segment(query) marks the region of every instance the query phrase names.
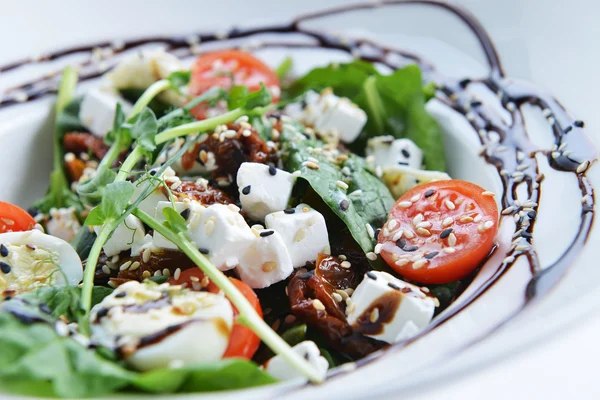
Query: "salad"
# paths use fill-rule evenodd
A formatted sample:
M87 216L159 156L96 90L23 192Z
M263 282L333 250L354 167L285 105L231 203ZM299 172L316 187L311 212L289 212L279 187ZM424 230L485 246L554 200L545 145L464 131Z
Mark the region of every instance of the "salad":
M361 61L319 67L302 76L292 76L290 58L274 70L253 55L235 49L202 54L189 67L168 52L152 50L130 56L102 77L100 85L77 95L78 72L69 67L64 70L56 101L53 169L47 194L26 211L9 203L0 203L0 388L26 394L79 398L122 392L174 393L245 388L291 379L320 383L335 366L356 361L391 345L415 339L462 292L492 249L498 227L498 210L494 194L474 184L451 178L445 171L444 151L440 128L424 107L436 88L424 84L416 64L382 75L372 64Z

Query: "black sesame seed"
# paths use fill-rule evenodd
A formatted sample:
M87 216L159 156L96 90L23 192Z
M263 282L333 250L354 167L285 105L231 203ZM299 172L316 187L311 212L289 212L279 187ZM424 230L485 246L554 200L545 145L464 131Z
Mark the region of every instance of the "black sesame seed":
M208 152L209 149L207 145L203 144L205 145L201 145L199 149L199 151L204 151Z
M9 252L7 248L4 244L0 244L0 255L3 257L7 257L9 254Z
M398 165L407 166L410 164L407 162L400 161L399 160Z
M127 293L125 292L120 292L116 294L115 297L117 298L121 298L126 297Z
M200 253L205 255L209 254L209 250L205 248L200 248L198 249Z
M430 252L424 255L424 258L427 259L431 259L438 255L440 253L437 251L432 251L434 252Z
M473 101L472 103L471 101L471 106L474 107L478 107L482 105L482 102L480 101Z
M395 284L391 282L388 282L388 286L393 289L396 290L400 290L400 287Z
M531 220L532 218L532 220L536 218L537 214L535 211L529 211L528 213L527 211L527 215Z
M348 210L349 206L350 205L348 200L345 199L341 201L339 205L341 210L344 211Z
M275 176L277 172L277 170L273 165L269 165L269 166L268 170L270 175Z
M52 311L50 309L45 303L43 303L39 305L40 312L41 311L47 314L51 314Z
M409 158L410 158L410 152L406 149L402 149L401 152L404 157Z
M374 235L374 237L377 241L380 231L381 233L381 228L379 228L375 230Z
M304 356L305 360L308 360L306 361L310 360L310 356L309 353L305 353Z
M149 174L152 176L156 175L157 171L156 170L152 170L148 172L150 173Z
M564 133L566 134L570 132L573 128L572 126L568 126L564 129Z
M366 273L367 277L371 279L376 280L377 278L377 276L372 272L370 271Z
M108 313L110 309L108 308L103 308L99 310L96 315L96 319L98 320L106 316Z
M274 231L272 230L264 230L266 231L261 231L259 235L262 237L267 237L274 234Z
M298 275L299 279L306 280L310 278L314 275L314 270L312 270L307 272L306 272L302 274Z
M406 246L406 240L403 238L401 238L397 240L396 243L397 246L402 249Z
M465 88L471 81L471 79L467 78L465 79L461 79L463 80L459 81L459 85L461 88Z
M411 246L405 246L403 249L404 251L409 252L413 252L417 250L418 248L418 247L414 245L409 245Z
M10 296L5 296L4 299L6 301L8 301L12 299L12 297Z
M449 229L446 229L440 233L440 238L443 239L447 238L448 237L451 232L452 234L453 229L451 228L447 228Z
M426 191L424 195L427 198L431 196L435 193L435 190L434 189L430 189Z
M528 232L525 231L521 233L521 236L525 238L530 239L532 238L532 234Z
M11 272L11 267L9 264L0 261L0 270L5 274L7 274Z
M585 124L584 123L582 120L576 120L573 124L574 126L579 128L583 128Z
M288 209L284 209L284 213L287 214L294 214L296 210L293 208L286 208Z
M187 220L190 214L190 209L186 209L184 210L179 214L184 218L182 219Z
M251 190L251 185L249 185L245 186L242 190L242 194L246 195L250 194Z
M32 217L36 217L39 213L39 210L34 207L29 207L27 210L27 211Z

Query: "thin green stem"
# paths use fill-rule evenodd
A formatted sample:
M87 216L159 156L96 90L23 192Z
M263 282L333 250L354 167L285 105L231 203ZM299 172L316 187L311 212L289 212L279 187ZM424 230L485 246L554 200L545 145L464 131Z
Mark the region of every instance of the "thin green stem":
M85 316L81 321L82 334L89 336L89 319L88 317L91 306L92 296L92 291L94 284L94 276L98 260L104 244L108 239L115 228L115 221L111 221L103 225L90 251L85 268L84 273L83 286L81 296L81 306L85 312Z
M246 326L259 336L264 343L273 351L281 356L304 376L314 382L322 382L323 378L317 374L314 368L302 357L293 351L291 347L259 316L253 307L243 295L222 272L215 267L187 238L183 233L177 234L172 231L141 210L137 209L132 213L157 232L161 234L177 246L183 252L220 288L239 311L238 321Z
M128 117L129 120L134 117L138 114L161 92L170 88L171 86L169 80L159 80L146 89L140 98L136 102L133 107Z
M136 146L123 163L115 179L115 182L123 181L126 180L130 172L137 163L143 156L143 152L142 147Z
M157 145L178 137L200 132L203 132L215 129L219 125L225 124L233 121L247 113L246 110L238 108L217 116L207 119L182 125L163 131L155 137L155 142Z

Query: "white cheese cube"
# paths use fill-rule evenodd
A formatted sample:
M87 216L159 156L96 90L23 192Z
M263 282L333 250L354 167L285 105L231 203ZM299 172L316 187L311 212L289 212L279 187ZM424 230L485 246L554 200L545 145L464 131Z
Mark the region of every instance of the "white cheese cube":
M119 89L136 88L145 89L158 80L167 78L172 72L181 71L186 69L178 58L166 52L162 49L158 50L154 49L138 52L122 60L107 76L115 88Z
M317 118L314 124L314 128L321 132L328 133L336 133L342 142L349 143L353 142L360 134L367 121L367 116L365 112L346 98L340 98L332 94L321 95L321 100L323 112L319 118Z
M265 224L267 228L275 230L282 238L295 268L304 267L306 263L317 259L319 253L328 253L329 245L329 241L327 227L323 215L305 204L301 204L294 208L269 214L265 217Z
M237 184L239 188L240 198L242 208L250 218L262 221L267 214L285 209L289 202L294 182L294 178L290 173L265 164L245 162L241 164L237 174Z
M329 367L328 361L322 356L316 344L312 341L303 341L292 348L294 352L300 355L308 361L314 368L316 372L324 378ZM282 380L288 380L303 377L300 373L278 354L265 363L265 371L277 379Z
M63 208L57 209L53 207L50 211L50 219L46 225L46 230L48 234L62 239L68 242L71 242L81 228L81 225L76 215L74 207L67 208Z
M144 241L145 231L143 224L138 218L132 215L128 215L123 222L119 224L103 247L106 256L110 257L118 254L123 251L131 249L133 247L138 247L138 242ZM94 230L97 234L101 231L101 226L95 226Z
M401 166L405 166L416 169L421 169L423 157L422 151L411 139L396 139L392 136L382 136L369 139L366 151L368 156L373 156L377 165L382 167Z
M83 95L79 113L79 117L83 125L92 133L98 136L104 137L107 133L113 129L113 125L117 104L120 103L123 111L126 115L131 111L131 104L121 97L116 92L103 88L92 88Z
M138 206L139 209L143 211L152 216L154 216L156 212L156 208L158 203L162 201L167 201L168 198L163 191L162 185L160 185L144 199L141 202ZM137 198L143 194L150 184L149 178L144 177L134 183L134 191L130 202L137 200ZM169 167L165 172L163 176L168 174L169 170L173 171ZM155 172L157 170L152 170Z
M449 175L444 172L423 170L404 166L397 165L383 168L383 174L382 179L390 191L394 198L398 199L405 193L417 185L436 181L452 179Z
M157 203L156 208L155 219L159 222L163 223L166 219L163 213L163 209L168 208L173 208L179 213L181 213L189 208L190 208L190 203L176 202L172 203L169 201L161 201ZM161 234L155 231L154 230L153 237L153 245L159 248L177 250L178 248L177 246L167 239Z
M240 260L240 264L237 270L242 280L253 288L264 288L281 281L287 278L292 273L293 269L292 262L282 238L278 233L272 230L263 230L259 231L255 231L256 235L251 245Z
M396 278L386 272L371 271L366 274L363 280L355 290L351 297L351 302L347 309L348 322L353 329L367 336L389 343L395 343L409 339L423 330L430 322L433 316L435 308L435 302L434 297L426 295L420 288ZM390 318L386 317L389 313L393 314Z
M231 269L240 264L242 258L255 239L255 235L239 212L234 209L238 207L214 204L207 207L194 205L190 210L189 223L189 237L199 248L208 251L207 256L216 267L223 271Z

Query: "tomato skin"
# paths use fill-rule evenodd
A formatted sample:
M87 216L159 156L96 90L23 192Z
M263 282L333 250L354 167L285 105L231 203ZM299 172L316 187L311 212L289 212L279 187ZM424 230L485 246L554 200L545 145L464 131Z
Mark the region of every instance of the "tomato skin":
M239 323L234 322L232 329L228 346L222 358L242 358L250 360L256 352L260 344L260 338L249 328ZM261 318L263 315L261 306L258 298L254 291L246 283L234 278L228 278L246 298L254 308ZM182 271L178 279L171 278L168 282L171 284L178 284L188 283L188 288L192 287L192 277L198 278L198 281L202 281L204 274L199 268L191 268ZM210 293L217 293L221 290L211 281L206 288ZM234 319L237 319L239 312L232 303L234 314Z
M192 68L192 75L189 86L189 92L193 95L198 95L214 86L228 89L233 85L246 85L251 92L260 90L262 82L271 93L274 102L278 102L280 89L279 79L273 70L259 59L248 52L233 49L216 51L200 55ZM191 111L199 120L206 117L207 105L201 104Z
M22 231L32 230L36 224L36 222L27 211L11 203L0 201L0 233Z
M429 284L438 284L447 283L462 279L475 270L491 251L498 229L498 208L495 200L486 190L472 183L458 180L446 180L420 185L412 189L401 197L394 206L387 222L378 237L378 242L382 244L381 254L386 263L399 274L413 281ZM401 238L394 241L400 229L404 231ZM410 201L418 197L417 202Z

